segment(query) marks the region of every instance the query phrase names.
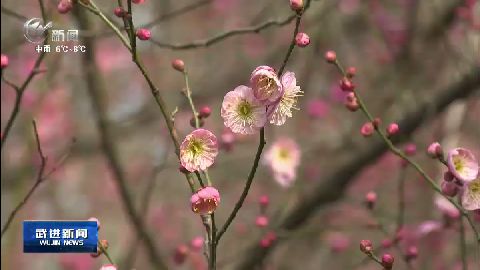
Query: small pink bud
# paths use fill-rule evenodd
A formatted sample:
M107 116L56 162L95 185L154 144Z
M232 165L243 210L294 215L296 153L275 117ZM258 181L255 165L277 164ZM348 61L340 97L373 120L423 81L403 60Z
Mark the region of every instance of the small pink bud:
M411 156L415 155L416 153L416 145L412 143L410 143L406 145L404 149L406 155Z
M261 207L268 207L269 203L269 196L267 195L262 195L261 197L260 195L259 203Z
M151 37L151 33L148 29L142 28L141 28L136 31L136 36L141 40L149 40Z
M9 64L9 59L7 55L3 54L1 54L1 58L0 65L2 69L7 67Z
M146 1L144 0L132 0L133 3L138 4L142 4Z
M180 59L176 59L174 60L173 60L171 64L174 69L181 72L184 72L185 66L184 62Z
M408 261L411 260L416 259L418 256L418 248L415 246L409 246L406 251L405 256Z
M310 43L310 37L305 33L301 32L297 34L295 38L296 45L300 47L305 47L309 45Z
M367 254L371 253L373 249L373 245L371 241L369 240L361 240L360 243L360 249L363 253Z
M449 182L443 181L441 184L441 189L443 194L450 197L454 197L459 192L458 187L453 181Z
M385 240L382 240L381 244L383 248L388 248L392 247L393 243L392 240L388 239L383 239Z
M361 128L360 133L361 131L362 136L367 137L371 136L372 135L374 131L374 127L372 123L370 122L365 122Z
M356 68L354 67L348 67L346 71L346 74L348 78L353 78L356 74Z
M394 259L393 255L387 253L382 256L382 266L387 270L392 269L394 261Z
M365 197L365 202L367 206L368 209L373 209L377 200L377 194L375 192L371 191L367 193Z
M443 180L447 182L450 182L454 180L455 178L454 176L450 171L446 171L443 176Z
M298 12L302 11L303 7L304 7L303 0L290 0L290 8L294 11Z
M204 238L201 236L197 236L191 240L190 245L193 251L200 251L202 248L204 244Z
M114 14L118 17L120 17L118 18L124 17L126 12L125 11L122 7L117 7L114 10Z
M256 226L257 226L261 228L268 226L269 222L269 220L267 216L262 215L257 217L255 222Z
M181 244L175 249L173 258L174 262L178 265L180 265L184 263L187 257L189 251L188 246L184 245L186 244Z
M343 91L348 92L350 92L354 91L355 87L355 86L352 81L347 78L342 78L344 79L340 80L340 87Z
M345 104L345 105L347 108L349 110L353 112L359 109L359 105L354 93L353 92L349 92L346 97Z
M66 14L67 13L73 8L73 4L72 0L60 0L57 6L57 11L62 14Z
M208 106L204 106L200 109L199 113L199 117L202 118L208 118L210 115L212 111L210 107Z
M332 63L336 62L336 55L335 51L330 50L325 53L325 58L328 63Z
M260 241L260 246L264 248L268 248L269 247L273 244L276 239L276 234L273 232L268 232L265 236L264 235Z
M386 130L388 136L392 136L397 134L399 131L399 127L397 123L390 123Z
M440 144L441 143L436 142L432 142L428 147L427 152L430 157L434 158L438 158L443 157L443 150Z
M378 129L381 124L381 119L377 117L372 121L372 123L375 129Z

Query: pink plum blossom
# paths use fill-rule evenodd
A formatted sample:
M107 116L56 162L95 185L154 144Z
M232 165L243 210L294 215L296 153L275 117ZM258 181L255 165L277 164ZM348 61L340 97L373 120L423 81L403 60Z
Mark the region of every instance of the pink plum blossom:
M457 179L465 182L469 182L477 178L479 167L478 162L473 154L470 150L463 148L455 148L448 152L447 162L449 170Z
M198 129L186 136L180 147L180 157L181 165L186 169L191 172L200 170L204 170L211 166L214 162L215 158L218 153L218 145L216 136L211 132L205 129Z
M467 210L471 211L480 209L480 177L468 183L467 183L462 196L462 206Z
M263 160L265 164L269 166L273 173L275 179L280 185L284 187L288 187L292 184L295 179L296 175L296 170L300 162L301 152L297 143L293 140L289 138L278 138L266 152Z
M224 121L224 125L229 128L235 133L246 134L253 134L265 125L267 119L265 106L259 101L255 97L251 88L241 85L226 94L223 101L221 111L221 115Z
M269 117L269 123L279 126L284 124L288 118L292 117L292 109L300 110L296 106L297 101L298 97L302 96L302 92L300 88L296 83L295 73L287 71L281 76L281 81L284 91L279 103L275 108L273 112Z
M198 191L191 196L191 207L192 211L198 214L204 215L205 214L210 214L214 212L218 206L220 202L220 195L217 189L213 187L210 186L203 188Z
M282 86L280 81L274 69L268 66L258 66L252 73L250 78L250 82L255 98L262 102L266 105L272 104L278 101L278 99L282 96L283 92Z

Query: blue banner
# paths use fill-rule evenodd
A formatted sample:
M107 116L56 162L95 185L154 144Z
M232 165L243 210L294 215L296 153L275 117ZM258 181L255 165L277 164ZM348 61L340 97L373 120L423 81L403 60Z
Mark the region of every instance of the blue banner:
M98 233L97 221L23 221L23 228L24 253L97 253Z

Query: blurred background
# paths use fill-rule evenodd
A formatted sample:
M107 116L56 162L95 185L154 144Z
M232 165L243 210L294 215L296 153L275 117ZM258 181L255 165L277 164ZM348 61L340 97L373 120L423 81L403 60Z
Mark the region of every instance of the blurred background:
M434 179L441 179L444 169L425 155L425 149L433 141L440 141L445 149L457 146L470 148L480 158L478 118L480 114L479 84L470 82L478 75L480 60L480 2L473 0L313 0L306 11L300 29L310 35L311 43L307 48L295 48L286 69L294 72L305 95L299 99L299 110L281 127L268 126L266 151L278 139L287 137L295 141L301 151L301 162L293 185L286 189L276 182L267 166L261 164L245 204L219 246L218 269L253 269L249 261L264 269L380 269L357 249L360 239L371 239L378 248L383 241L395 238L399 179L405 182L405 237L396 247L383 247L397 257L396 269L409 269L401 258L412 244L418 248L418 257L412 263L416 269L460 269L457 227L444 225L445 213L428 184L411 168L402 168L399 158L378 147L377 139L361 137L359 130L366 118L359 112L351 113L343 105L345 95L338 87L340 76L335 68L325 62L323 55L328 50L335 50L342 65L357 67L356 84L373 114L382 118L383 125L403 119L420 122L402 135L402 145L415 144L418 152L414 157ZM2 269L97 269L108 260L80 254L23 254L21 220L48 219L80 220L95 217L102 223L98 238L108 240L110 255L121 269L153 269L124 209L111 169L102 150L93 101L97 98L109 127L109 141L116 149L129 192L164 260L173 269L206 269L204 254L191 248L191 239L204 236L205 228L189 205L190 191L183 175L178 170L178 163L166 126L145 80L120 41L99 18L75 4L71 13L61 14L57 10L58 0L45 0L46 14L54 29L79 29L80 39L76 44L88 44L86 50L95 53L69 52L47 52L38 73L26 88L19 106L20 111L1 153L1 226L35 182L41 164L31 123L35 118L42 149L47 158L46 172L50 172L12 222L1 243ZM224 94L239 85L248 83L250 72L259 65L280 66L291 40L294 24L287 0L148 0L133 7L134 25L145 25L152 31L152 41L137 41L140 56L171 113L178 106L174 124L181 139L193 130L189 123L192 115L188 102L181 93L184 83L182 75L170 67L173 59L183 59L189 74L193 98L197 107L209 105L213 112L204 125L225 142L209 175L221 194L221 203L216 213L217 224L223 224L241 194L257 148L258 136L236 136L232 143L219 114ZM39 54L23 35L23 24L28 18L41 17L38 1L1 0L1 53L9 56L9 66L2 70L2 77L20 86L29 74ZM15 103L15 90L2 80L1 89L1 117L2 135ZM259 26L269 21L278 21L256 32L234 34L206 46L189 46L235 29ZM270 219L270 227L255 227L260 195L269 195L270 201L266 214ZM117 1L96 1L100 9L119 26L123 23L113 13ZM474 270L476 249L472 232L467 225L467 243L470 267ZM364 198L368 191L375 191L379 197L374 212L365 209ZM259 250L260 240L270 231L274 231L279 243ZM331 189L335 198L322 201L314 192ZM188 246L188 254L179 256L178 247ZM342 176L342 185L330 180L336 175ZM95 77L95 89L90 89L89 76ZM295 211L302 211L301 218L295 219ZM439 103L438 98L447 96L446 101ZM78 18L87 17L80 25Z

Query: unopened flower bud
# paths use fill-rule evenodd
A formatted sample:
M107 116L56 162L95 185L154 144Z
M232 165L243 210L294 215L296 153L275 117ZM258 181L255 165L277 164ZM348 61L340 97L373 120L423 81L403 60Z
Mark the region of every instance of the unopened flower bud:
M443 180L449 182L453 181L455 178L453 174L449 171L446 171L443 176Z
M298 12L302 11L304 6L303 1L304 0L290 0L290 7L293 11Z
M438 158L443 157L443 150L440 144L441 143L436 142L432 142L428 147L427 152L430 157L434 158Z
M301 32L297 34L295 38L296 45L300 47L305 47L309 45L310 43L310 37L305 33Z
M442 181L441 186L441 190L443 194L447 196L452 197L456 196L459 190L458 186L453 181L449 182L445 181Z
M146 1L144 0L132 0L133 3L138 4L142 4Z
M202 118L208 118L210 115L212 111L210 107L208 106L204 106L200 109L199 113L199 117Z
M143 28L141 28L136 31L136 36L141 40L149 40L151 38L151 34L150 30Z
M381 124L381 119L377 117L372 121L372 123L375 129L378 129Z
M375 192L371 191L367 193L365 197L365 202L367 206L368 209L373 209L377 200L377 194Z
M180 265L184 263L187 257L189 251L188 246L184 245L186 244L181 244L175 249L173 258L174 262L178 265Z
M269 203L269 196L267 195L262 195L259 200L260 208L264 210L265 209L268 207Z
M267 216L261 215L262 216L258 216L255 221L256 226L260 227L261 228L268 226L269 222L269 220Z
M348 67L346 71L346 75L348 78L352 78L356 75L356 71L357 72L355 67Z
M184 72L185 66L184 62L180 59L176 59L174 60L173 60L171 64L174 69L181 72Z
M417 258L418 256L418 248L415 246L411 246L409 247L408 247L405 253L406 260L409 261Z
M386 248L384 249L392 247L393 243L392 240L387 238L387 239L382 240L381 244L383 248Z
M404 148L405 154L409 156L412 156L416 154L416 145L412 143L407 144Z
M118 17L120 18L125 16L126 12L125 11L122 7L116 7L114 10L114 14Z
M392 136L396 135L399 131L399 127L397 123L390 123L386 130L388 136Z
M361 131L362 136L367 137L371 136L372 135L374 131L374 127L372 123L370 122L365 122L361 128L360 133Z
M328 63L335 63L336 61L336 55L335 51L330 50L325 53L325 58Z
M72 0L60 0L57 6L57 11L62 14L66 14L67 13L73 8L73 4Z
M347 78L342 78L344 79L340 80L340 87L343 91L348 92L350 92L354 91L355 87L355 86L352 81Z
M0 65L2 69L7 67L9 64L9 59L7 55L3 54L1 54L0 63Z
M387 253L382 256L382 260L381 262L383 267L387 270L392 269L394 261L394 259L393 255Z
M369 240L361 240L360 243L360 249L363 253L368 254L372 252L373 250L373 245L371 241Z

